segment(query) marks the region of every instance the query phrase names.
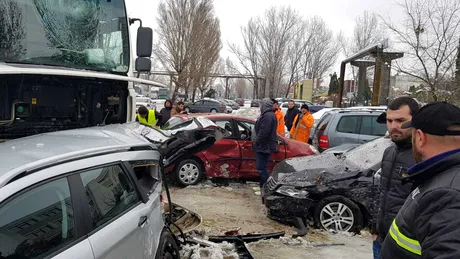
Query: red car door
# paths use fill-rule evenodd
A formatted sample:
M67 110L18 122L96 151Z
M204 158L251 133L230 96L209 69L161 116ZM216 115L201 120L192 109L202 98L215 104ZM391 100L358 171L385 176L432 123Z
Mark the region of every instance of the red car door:
M241 149L241 160L240 173L242 177L247 178L257 178L259 175L256 169L256 157L255 153L252 149L252 142L249 134L254 126L255 126L254 122L244 120L240 120L236 122L238 129L238 142ZM273 153L270 157L269 168L269 172L271 172L274 166L279 162L286 158L286 146L284 142L279 146L279 152Z
M241 154L239 145L234 133L233 127L233 123L231 119L220 119L216 120L213 120L218 126L227 130L231 135L218 141L213 145L202 152L202 153L206 160L205 164L207 175L210 177L217 177L232 178L239 177L240 168L241 160Z

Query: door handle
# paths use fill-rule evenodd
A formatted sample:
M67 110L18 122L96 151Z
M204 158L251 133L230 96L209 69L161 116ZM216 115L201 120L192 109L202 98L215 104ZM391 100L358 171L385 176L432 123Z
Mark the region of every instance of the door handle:
M141 216L138 224L138 227L143 227L143 226L147 221L148 217L146 216L142 216L142 218Z

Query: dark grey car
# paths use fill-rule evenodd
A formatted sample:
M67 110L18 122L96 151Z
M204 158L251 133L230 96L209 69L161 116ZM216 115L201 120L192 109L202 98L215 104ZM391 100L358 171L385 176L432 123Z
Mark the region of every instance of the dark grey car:
M217 100L208 99L204 99L204 100L197 101L193 103L189 103L185 105L185 111L193 113L225 113L226 109L226 104L223 103Z

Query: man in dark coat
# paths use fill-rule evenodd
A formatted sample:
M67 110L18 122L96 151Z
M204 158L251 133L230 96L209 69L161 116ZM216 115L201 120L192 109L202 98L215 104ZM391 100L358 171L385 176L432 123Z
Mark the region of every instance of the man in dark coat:
M160 114L162 115L162 119L156 124L161 127L169 120L171 116L171 112L173 103L171 99L170 101L169 99L164 102L164 108L161 109Z
M378 122L387 124L387 128L393 144L385 150L382 161L381 171L379 201L378 216L372 226L374 259L378 259L381 246L395 217L411 190L411 184L402 184L401 179L408 169L415 164L412 151L411 134L411 130L401 128L403 123L411 120L413 115L418 111L419 105L413 98L407 97L398 97L389 103L386 113L384 113L378 118Z
M412 130L412 146L414 157L418 163L409 169L404 180L409 180L413 182L413 190L392 222L382 247L380 258L385 259L439 258L448 259L460 258L460 124L460 108L445 102L434 102L424 106L413 116L412 120L403 124L402 128Z
M295 108L295 102L294 100L290 100L288 103L288 110L287 110L284 118L286 127L287 127L287 130L290 131L293 124L295 118L300 112L301 111L297 108Z
M266 98L261 101L260 108L261 114L257 120L255 126L255 141L253 141L253 150L256 154L256 168L259 173L260 177L260 187L262 188L265 183L269 177L268 167L270 155L274 152L278 152L277 124L278 125L276 117L273 110L273 103L271 99Z

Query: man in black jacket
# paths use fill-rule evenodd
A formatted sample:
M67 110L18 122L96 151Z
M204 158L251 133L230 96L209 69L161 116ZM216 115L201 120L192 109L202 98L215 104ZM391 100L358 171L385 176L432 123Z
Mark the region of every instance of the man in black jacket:
M401 184L402 174L406 173L408 169L415 164L412 152L411 137L411 129L401 129L403 123L411 120L413 115L418 111L419 107L418 103L412 98L408 97L398 97L389 104L386 113L384 113L378 118L378 122L387 124L387 129L394 144L386 149L383 156L381 168L380 188L378 214L371 230L373 237L373 245L374 259L378 259L381 246L387 234L392 222L411 190L411 184Z
M269 177L268 167L270 155L274 152L278 152L277 125L278 125L276 117L273 110L273 104L272 100L268 98L264 98L260 104L260 108L261 114L257 120L255 126L255 141L253 141L253 150L256 154L256 168L259 173L260 177L260 187L262 188L265 183Z
M389 229L389 233L383 244L380 257L384 259L438 258L449 259L460 258L460 112L460 108L444 102L435 102L422 107L413 117L412 121L404 123L402 128L412 129L412 143L414 158L418 163L408 170L406 179L413 181L413 190L406 200Z
M171 112L173 104L172 100L169 100L169 99L164 102L164 108L161 109L160 114L162 115L162 119L157 123L158 126L163 127L164 124L169 120L171 116Z
M286 126L289 132L293 124L293 122L295 118L300 112L301 111L297 108L295 108L295 102L294 100L290 100L288 103L288 110L287 110L284 118L285 122L285 126Z

